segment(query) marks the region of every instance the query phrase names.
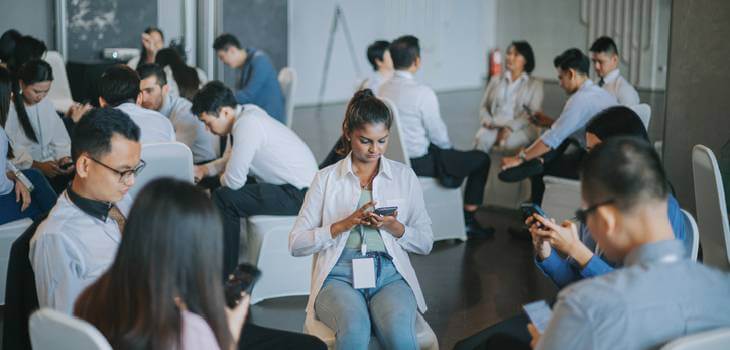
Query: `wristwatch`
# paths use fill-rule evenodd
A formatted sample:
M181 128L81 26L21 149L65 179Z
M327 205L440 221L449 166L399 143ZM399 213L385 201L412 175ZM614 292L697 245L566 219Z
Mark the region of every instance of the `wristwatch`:
M521 150L518 154L518 158L523 162L527 161L526 156L526 154L524 150Z

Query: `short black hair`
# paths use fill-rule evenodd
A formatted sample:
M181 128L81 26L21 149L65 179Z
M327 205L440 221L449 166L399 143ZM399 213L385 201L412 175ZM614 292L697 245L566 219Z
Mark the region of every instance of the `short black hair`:
M554 59L554 67L562 69L560 70L566 71L569 69L573 69L577 72L585 75L589 74L590 65L590 61L588 57L580 50L576 48L572 48L565 51Z
M596 53L614 54L618 55L619 51L615 42L611 37L606 36L602 36L595 40L588 51Z
M376 63L376 59L382 61L385 53L389 48L390 42L383 40L378 40L369 45L366 52L367 58L369 62L373 68L373 70L377 70L378 68Z
M137 71L140 81L149 78L147 77L155 76L157 80L157 84L162 87L167 84L166 73L162 67L155 63L147 63L141 65L137 67Z
M17 30L13 29L9 29L3 33L0 37L0 60L7 63L7 62L12 61L16 46L18 41L22 36Z
M610 138L597 146L583 159L580 170L583 196L588 205L593 205L611 200L616 207L623 212L628 212L640 204L650 201L661 201L666 200L670 192L666 174L660 159L653 146L645 140L634 137L621 136Z
M420 55L419 39L411 35L405 35L396 39L390 44L389 49L393 63L395 69L407 69L413 64Z
M28 35L26 35L19 38L16 43L14 53L14 59L15 69L17 69L27 62L33 60L38 60L42 59L47 50L46 44L43 41Z
M526 41L513 41L510 46L515 48L515 49L525 60L525 65L524 70L529 74L534 70L535 66L535 60L533 51L530 44Z
M107 69L102 75L99 81L99 94L110 106L115 107L126 102L135 102L140 92L140 79L138 74L128 66L123 64L118 64Z
M104 108L96 108L88 111L74 128L71 143L71 150L74 161L78 159L83 153L87 153L97 160L111 151L111 139L114 134L118 134L131 141L139 142L140 134L140 129L125 112L115 108L108 107Z
M214 40L213 47L215 51L227 50L231 46L235 47L240 50L241 45L238 39L233 35L229 33L223 33Z
M194 97L192 103L191 112L198 117L203 113L217 115L221 108L226 107L235 108L238 103L232 91L220 81L211 81L204 85Z
M586 132L592 133L602 141L604 141L612 137L621 136L631 136L639 138L649 142L648 134L641 119L632 109L625 106L614 106L603 110L596 115L589 123L586 128Z

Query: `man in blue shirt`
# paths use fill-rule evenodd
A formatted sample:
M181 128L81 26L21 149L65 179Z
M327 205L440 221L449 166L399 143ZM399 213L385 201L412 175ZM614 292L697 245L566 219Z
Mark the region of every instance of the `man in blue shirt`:
M234 90L235 97L239 105L254 104L266 111L272 117L286 125L285 102L278 80L276 71L269 58L264 52L254 48L242 48L237 38L231 34L225 33L217 37L214 42L213 47L220 61L234 69L240 70L241 74Z

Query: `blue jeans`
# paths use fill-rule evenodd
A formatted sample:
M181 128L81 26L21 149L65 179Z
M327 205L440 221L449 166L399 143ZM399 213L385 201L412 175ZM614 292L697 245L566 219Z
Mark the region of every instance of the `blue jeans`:
M0 224L3 224L24 218L30 218L34 220L46 213L55 205L58 196L40 171L36 169L29 169L21 171L28 178L35 188L31 193L31 202L28 208L21 212L21 204L16 201L16 196L15 189L8 193L0 196ZM0 174L0 176L5 176L5 174Z
M397 271L388 255L367 253L374 256L376 287L367 289L353 289L352 258L361 258L359 250L346 248L324 282L315 302L315 310L318 318L336 333L336 349L367 349L372 330L383 348L390 349L418 349L418 345L415 327L417 312L416 300L410 287Z

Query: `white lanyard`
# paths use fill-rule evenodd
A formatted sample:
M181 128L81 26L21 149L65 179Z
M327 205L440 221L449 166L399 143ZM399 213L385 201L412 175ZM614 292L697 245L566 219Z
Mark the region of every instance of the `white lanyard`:
M365 256L367 252L367 248L366 239L363 229L362 225L363 224L359 225L359 230L361 237L361 253L364 257Z

